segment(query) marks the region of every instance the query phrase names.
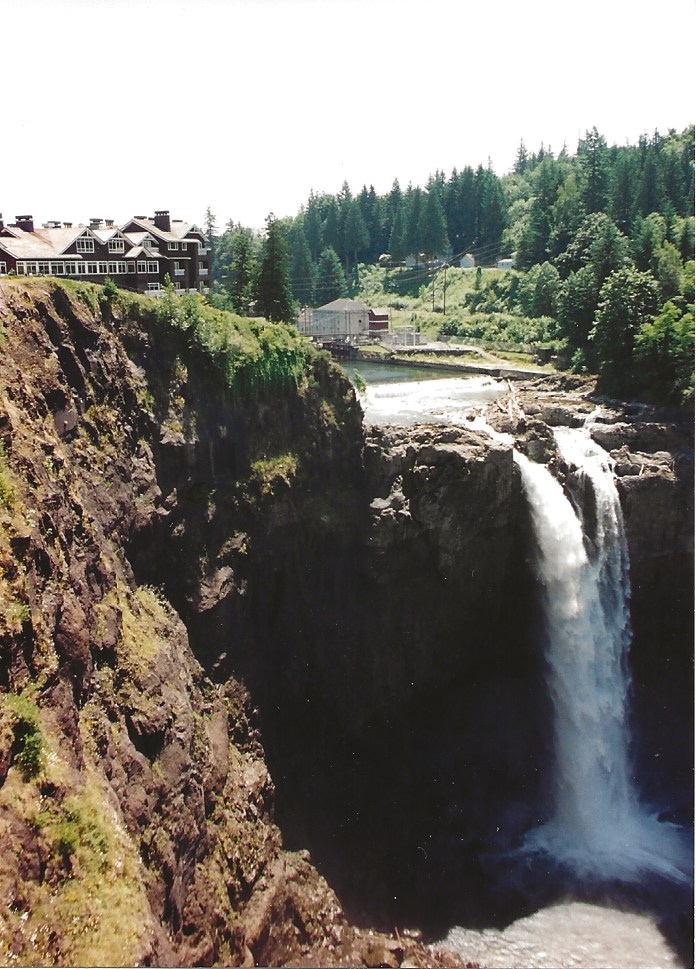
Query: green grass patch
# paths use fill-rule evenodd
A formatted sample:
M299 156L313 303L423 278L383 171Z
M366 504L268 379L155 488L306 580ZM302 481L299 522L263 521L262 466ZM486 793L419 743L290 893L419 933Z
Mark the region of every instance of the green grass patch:
M269 394L276 394L296 389L307 377L308 365L317 353L294 326L282 323L273 323L261 318L251 319L211 306L202 294L194 293L177 294L173 287L167 287L164 296L156 298L123 290L107 282L105 286L62 280L51 280L52 284L66 291L86 304L96 313L100 311L111 327L136 330L145 325L175 335L192 351L203 355L234 398L241 401L252 401Z
M45 744L40 725L38 708L32 698L26 694L7 693L0 698L2 706L2 719L4 723L4 733L8 733L11 745L11 761L19 770L24 780L28 781L41 775L45 765Z
M271 493L275 485L281 481L289 484L297 474L298 460L295 454L288 452L276 455L270 457L264 456L251 463L251 478L260 488L262 494L266 495Z
M15 490L4 444L0 442L0 506L8 510L12 508L15 497Z

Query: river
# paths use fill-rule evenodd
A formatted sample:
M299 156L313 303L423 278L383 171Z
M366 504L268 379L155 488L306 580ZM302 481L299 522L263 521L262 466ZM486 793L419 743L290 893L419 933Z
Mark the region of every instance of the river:
M356 374L364 381L365 390L359 395L367 423L383 423L407 425L422 421L444 424L465 422L481 415L491 401L503 392L505 384L499 380L485 376L453 376L451 371L412 366L356 361L343 367L356 387L361 383Z

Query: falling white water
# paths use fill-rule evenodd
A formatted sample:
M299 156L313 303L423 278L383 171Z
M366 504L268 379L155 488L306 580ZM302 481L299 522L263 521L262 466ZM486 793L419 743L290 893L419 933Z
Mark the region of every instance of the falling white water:
M559 429L556 441L567 464L577 467L591 483L595 505L590 538L585 534L582 523L559 483L544 466L536 464L516 452L538 542L537 572L542 585L546 622L549 687L554 707L555 778L553 815L549 822L529 833L526 848L544 851L579 874L631 880L643 872L652 871L686 882L689 860L674 826L660 823L641 806L633 782L629 757L628 710L629 679L627 662L631 636L628 605L628 562L621 510L608 455L595 444L584 430Z

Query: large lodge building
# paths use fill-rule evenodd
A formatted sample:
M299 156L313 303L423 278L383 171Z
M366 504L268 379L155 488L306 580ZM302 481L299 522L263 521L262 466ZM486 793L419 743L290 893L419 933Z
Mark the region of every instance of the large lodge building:
M11 273L20 276L48 275L101 283L108 277L121 287L134 291L155 293L163 290L167 275L177 290L207 292L210 271L209 254L204 233L196 225L171 218L167 210L155 211L154 218L134 217L121 227L115 226L113 220L91 219L89 225L53 221L36 228L32 216L18 216L13 224L5 224L0 214L0 276Z

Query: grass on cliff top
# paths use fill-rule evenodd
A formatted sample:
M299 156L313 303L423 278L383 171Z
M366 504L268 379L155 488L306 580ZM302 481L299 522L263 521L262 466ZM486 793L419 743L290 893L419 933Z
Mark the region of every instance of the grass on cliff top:
M60 289L92 313L115 326L154 326L183 338L190 348L201 353L211 361L215 370L235 399L247 401L297 388L307 377L310 363L318 353L293 325L272 323L262 318L248 318L211 306L202 294L189 292L179 296L171 285L167 287L164 296L156 297L121 289L108 279L104 285L50 277L9 277L3 282L26 293L39 290L45 293Z
M156 298L132 294L118 288L108 281L103 287L98 287L98 297L104 316L115 318L119 311L183 335L189 347L207 356L233 396L243 400L254 400L261 396L297 388L306 374L308 364L315 352L294 327L280 323L272 323L262 318L250 319L211 306L201 294L188 292L179 297L173 287L168 286L163 297Z

